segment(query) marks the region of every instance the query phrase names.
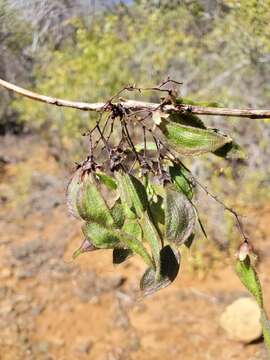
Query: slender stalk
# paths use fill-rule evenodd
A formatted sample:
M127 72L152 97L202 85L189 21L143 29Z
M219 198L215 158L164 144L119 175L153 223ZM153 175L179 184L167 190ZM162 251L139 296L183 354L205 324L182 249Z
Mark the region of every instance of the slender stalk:
M22 88L4 80L0 79L0 86L1 86L16 93L29 98L33 100L56 106L72 108L84 111L91 111L98 112L111 111L110 107L106 107L106 102L93 103L72 101L52 97L39 94ZM179 105L166 105L162 108L164 112L186 112L201 115L215 115L237 117L242 117L256 119L270 118L270 110L239 109L208 107L181 104ZM123 101L115 102L114 105L121 105L122 109L135 111L142 110L155 111L161 104L132 100Z

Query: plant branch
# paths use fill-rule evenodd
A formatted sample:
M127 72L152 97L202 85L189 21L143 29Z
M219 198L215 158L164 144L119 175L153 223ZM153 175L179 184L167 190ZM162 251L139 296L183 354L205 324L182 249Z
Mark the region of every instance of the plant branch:
M106 102L93 103L72 101L47 96L36 93L17 86L4 80L0 79L0 86L1 86L16 93L29 98L33 100L56 106L72 108L84 111L90 111L99 112L110 111L110 107L106 107ZM201 115L216 115L225 116L242 117L256 119L270 118L270 110L239 109L208 107L199 106L183 104L178 105L166 105L162 108L164 112L186 112ZM123 101L115 102L115 105L121 105L126 110L140 111L138 110L155 111L161 104L131 100Z

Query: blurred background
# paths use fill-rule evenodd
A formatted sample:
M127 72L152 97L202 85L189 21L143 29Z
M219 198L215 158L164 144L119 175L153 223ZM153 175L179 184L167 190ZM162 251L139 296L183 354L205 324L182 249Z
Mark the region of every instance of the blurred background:
M191 250L183 252L180 275L173 285L149 298L141 299L137 286L144 266L133 258L123 265L112 267L110 251L101 251L83 255L73 262L71 256L82 240L80 224L68 215L65 203L65 188L75 163L86 156L87 146L82 135L96 120L95 114L41 104L0 89L0 251L1 257L0 282L0 359L110 360L209 359L267 359L262 343L258 341L249 345L229 338L219 324L220 317L227 305L246 293L233 271L234 254L241 239L233 217L212 199L201 193L197 194L198 205L208 236L207 241L199 231ZM270 109L270 1L240 0L139 0L135 1L53 0L0 0L0 78L42 94L66 99L90 102L105 101L125 85L134 83L144 87L157 85L168 76L183 83L180 88L181 95L199 101L215 101L221 106L243 108ZM257 265L265 293L266 308L270 311L269 266L270 247L268 242L270 214L269 194L270 182L270 120L204 117L205 123L230 134L246 151L246 159L226 161L212 155L184 160L199 180L228 205L243 215L245 230L258 254ZM139 97L146 101L159 101L159 94L146 92ZM139 94L129 93L124 97L137 98Z

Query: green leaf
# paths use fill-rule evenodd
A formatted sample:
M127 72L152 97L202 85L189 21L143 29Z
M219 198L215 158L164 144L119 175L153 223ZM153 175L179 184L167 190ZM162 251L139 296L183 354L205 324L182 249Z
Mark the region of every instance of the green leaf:
M145 272L140 282L140 287L142 291L144 296L148 296L161 289L166 287L172 283L176 277L179 271L180 263L180 255L178 251L173 249L167 244L160 252L160 264L161 262L159 278L157 278L155 269L148 268Z
M193 206L186 196L182 193L177 191L171 186L167 186L166 190L165 203L165 236L168 242L171 242L178 246L185 242L189 238L193 231L195 224L196 218L196 214L194 210Z
M126 260L133 255L133 253L131 249L121 248L114 248L113 251L113 264L118 264L122 263Z
M182 125L174 122L170 121L163 120L159 126L159 127L167 140L168 144L177 152L182 155L198 155L210 152L214 152L223 146L227 143L232 141L230 137L212 129L203 129L195 127Z
M264 309L263 304L263 298L261 286L258 276L250 261L249 255L246 255L245 259L241 261L242 260L237 260L236 267L236 272L239 278L243 284L248 290L255 298L261 310L261 322L264 340L267 349L270 356L270 322Z
M190 173L180 164L175 164L174 166L170 166L169 169L169 175L170 173L172 183L174 184L176 189L184 193L187 197L187 198L191 200L193 196L193 189L194 187Z
M82 182L78 193L77 200L76 204L81 218L86 221L92 221L108 227L112 226L114 225L114 221L109 209L104 199L103 198L99 188L98 189L98 184L93 174L89 174L84 178Z
M240 261L242 260L238 260L236 264L236 272L239 278L243 284L255 298L258 304L262 309L263 307L263 302L262 291L259 279L255 270L251 264L250 259L251 258L247 255L245 259L246 260Z
M138 219L137 218L137 216L134 211L132 211L130 207L126 204L124 202L123 207L125 218L132 220Z

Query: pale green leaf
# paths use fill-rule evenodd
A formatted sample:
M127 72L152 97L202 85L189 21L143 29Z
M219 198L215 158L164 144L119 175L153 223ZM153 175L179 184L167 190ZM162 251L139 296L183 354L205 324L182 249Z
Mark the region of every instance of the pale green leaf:
M153 267L155 266L151 257L148 253L142 242L130 234L127 233L121 230L117 230L118 233L122 244L124 245L124 247L129 249L134 253L140 256L148 266Z
M165 221L165 215L163 207L163 198L159 195L155 195L155 199L150 199L149 202L149 210L151 214L151 217L154 223L154 224L158 231L160 235L163 233Z

